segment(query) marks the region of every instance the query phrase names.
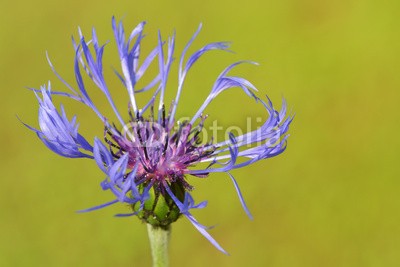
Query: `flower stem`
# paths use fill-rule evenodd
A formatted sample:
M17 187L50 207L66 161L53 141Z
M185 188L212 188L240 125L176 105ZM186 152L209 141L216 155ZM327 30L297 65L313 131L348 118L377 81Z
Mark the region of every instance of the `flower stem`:
M152 256L153 262L153 267L167 267L169 266L168 257L168 246L170 231L170 227L165 228L159 227L155 227L149 224L147 224L148 233L150 242Z

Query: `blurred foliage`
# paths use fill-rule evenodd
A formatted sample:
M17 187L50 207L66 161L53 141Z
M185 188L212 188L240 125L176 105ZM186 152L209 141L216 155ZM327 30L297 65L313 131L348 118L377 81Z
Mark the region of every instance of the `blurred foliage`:
M400 184L398 162L400 115L398 110L400 82L399 16L400 2L395 0L379 1L366 0L334 1L305 0L263 1L120 1L116 3L93 1L2 1L0 11L1 128L1 166L3 171L0 195L0 266L150 266L150 258L146 227L136 218L114 219L113 214L128 210L121 205L86 214L77 214L73 211L111 200L111 193L101 191L99 183L104 177L92 161L64 159L52 153L16 119L16 114L30 125L37 125L37 103L32 92L25 90L26 86L39 87L50 79L57 90L62 88L48 66L45 57L47 50L56 68L66 80L73 82L73 51L69 35L77 35L78 24L87 35L95 25L101 42L110 41L106 49L105 64L116 101L124 107L127 99L109 66L117 66L116 51L111 30L111 15L124 20L127 31L144 19L148 22L145 49L150 50L156 43L157 28L166 36L177 30L177 52L181 50L201 21L205 25L193 47L198 48L207 42L225 40L232 41L235 54L210 52L194 67L187 82L178 115L191 116L209 91L213 81L225 65L240 59L256 60L261 66L240 66L236 71L254 83L260 90L260 94L268 94L278 106L283 95L296 114L287 151L280 156L234 172L255 219L250 222L242 210L231 183L225 175L212 175L206 179L189 179L196 186L195 193L197 201L209 199L209 207L196 213L197 219L208 225L219 225L210 232L232 255L226 256L219 252L183 219L174 224L171 245L171 266L204 266L211 263L215 266L333 266L397 266L400 260L399 195ZM208 114L226 125L244 124L248 116L263 116L263 109L236 89L223 95L210 106ZM102 126L88 109L64 99L70 115L79 114L80 130L91 139L102 134ZM172 77L169 84L169 97L173 97L176 81Z

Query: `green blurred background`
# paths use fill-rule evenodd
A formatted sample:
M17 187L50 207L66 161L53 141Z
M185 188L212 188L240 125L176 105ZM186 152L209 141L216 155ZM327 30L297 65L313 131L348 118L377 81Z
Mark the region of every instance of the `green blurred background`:
M73 82L73 51L70 41L71 34L77 35L77 25L89 36L92 25L96 27L101 42L111 41L106 49L105 66L111 85L119 86L113 92L117 102L126 105L126 96L112 74L110 66L117 66L115 46L110 25L112 15L124 20L127 31L144 19L147 23L145 46L148 52L156 43L156 32L159 28L165 37L176 28L179 52L201 21L204 27L192 50L212 41L229 40L236 54L210 52L194 67L186 85L178 115L192 115L209 91L213 81L224 66L240 59L258 60L260 66L241 66L234 72L248 78L260 89L260 94L268 94L278 106L283 95L296 115L286 153L234 172L255 219L251 222L242 210L231 183L225 175L213 175L206 179L189 179L196 187L194 195L198 201L209 199L209 207L194 214L206 225L217 225L211 233L232 256L226 256L219 252L184 219L174 224L170 250L171 266L350 266L399 266L400 259L399 194L400 189L398 159L400 66L399 1L319 1L315 0L249 1L121 1L102 3L95 1L2 1L0 14L1 136L0 230L0 266L151 266L146 227L135 218L115 219L112 214L128 211L122 204L87 214L76 214L76 210L89 207L112 199L111 193L101 191L99 183L104 177L91 160L69 160L53 154L30 132L17 121L16 114L31 125L37 125L37 104L34 96L25 86L37 87L51 80L55 88L62 88L45 61L46 49L57 69L67 80ZM263 109L236 89L223 95L211 105L208 113L225 125L245 125L247 116L255 117L264 115ZM91 140L96 135L102 136L102 126L89 110L64 99L70 115L79 114L80 130ZM174 92L177 76L172 76L168 92Z

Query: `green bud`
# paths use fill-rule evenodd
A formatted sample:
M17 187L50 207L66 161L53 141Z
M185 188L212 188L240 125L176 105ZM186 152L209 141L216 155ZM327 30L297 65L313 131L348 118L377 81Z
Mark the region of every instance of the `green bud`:
M172 223L176 221L181 215L178 207L168 193L164 195L153 187L149 191L149 198L145 202L142 210L138 212L138 211L140 207L141 203L137 203L132 206L133 210L138 213L138 217L143 221L155 227L159 227L166 228ZM178 182L175 182L170 185L171 190L178 199L183 202L185 190L182 184ZM139 192L142 193L146 185L142 183L139 187Z

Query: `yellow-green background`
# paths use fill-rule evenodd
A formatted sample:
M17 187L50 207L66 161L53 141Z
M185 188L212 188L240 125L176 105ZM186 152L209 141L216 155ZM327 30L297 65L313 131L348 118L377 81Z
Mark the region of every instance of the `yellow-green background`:
M270 1L175 1L77 1L2 1L0 11L1 142L0 221L0 266L150 266L149 248L145 226L135 218L121 219L112 217L115 213L129 211L121 205L87 214L76 214L76 210L89 207L112 199L111 192L101 192L99 184L104 177L92 161L80 159L71 160L57 156L44 147L36 137L18 122L16 114L29 124L37 126L37 103L32 93L24 86L37 87L51 79L56 89L61 87L47 65L44 54L47 49L59 72L69 81L73 82L73 50L70 43L71 34L76 35L78 24L87 35L95 25L101 42L112 40L107 47L105 68L110 78L111 66L117 66L115 47L110 26L111 15L123 18L127 30L143 20L148 21L145 45L147 52L156 42L156 32L159 28L165 36L177 29L177 49L180 50L201 21L205 25L194 46L198 48L209 41L230 40L235 54L210 52L192 70L182 100L178 115L192 115L210 89L213 80L225 65L240 59L250 59L262 63L259 67L241 66L234 73L242 74L260 88L260 94L268 94L277 105L283 95L296 114L287 150L283 155L234 172L255 219L251 222L242 210L231 183L225 175L213 175L204 180L190 179L196 187L195 194L197 201L209 199L209 207L194 214L202 223L218 226L211 233L232 256L226 256L219 252L184 219L174 224L170 250L171 266L363 266L400 266L399 132L400 48L399 28L400 5L398 1L346 0L336 1L300 0ZM238 124L244 126L246 116L262 116L264 111L236 89L221 96L209 109L209 113L226 125ZM102 126L88 110L66 100L69 115L79 114L80 129L92 140L94 135L102 136ZM127 97L113 77L110 86L123 112ZM175 72L168 89L172 93L176 83Z

